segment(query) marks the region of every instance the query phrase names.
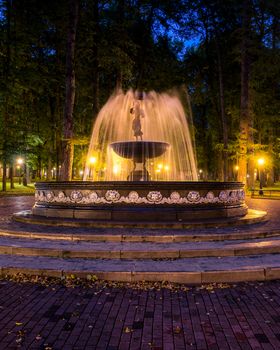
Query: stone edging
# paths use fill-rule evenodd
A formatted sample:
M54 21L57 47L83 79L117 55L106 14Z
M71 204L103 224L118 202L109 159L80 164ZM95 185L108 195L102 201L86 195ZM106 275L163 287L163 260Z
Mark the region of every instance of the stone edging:
M4 277L7 276L22 273L29 275L33 275L55 277L59 277L73 275L78 278L82 278L86 279L88 275L93 275L102 280L126 282L147 281L167 281L176 283L196 285L204 283L223 283L254 281L268 281L280 278L280 266L278 267L268 267L247 269L211 271L191 272L157 272L143 272L127 271L115 272L93 271L85 271L50 269L35 269L11 267L0 267L0 275Z
M213 257L228 257L243 256L263 254L273 254L280 253L280 241L277 239L276 244L266 245L268 244L262 246L261 241L255 245L249 246L245 243L242 247L242 243L238 245L232 244L232 246L222 247L219 248L215 247L199 249L184 249L180 250L172 249L144 250L124 250L120 249L112 250L80 250L70 249L66 250L62 249L37 247L18 247L6 245L0 245L0 254L31 256L42 256L46 257L67 258L76 259L74 258L97 259L137 259L176 259L190 258Z

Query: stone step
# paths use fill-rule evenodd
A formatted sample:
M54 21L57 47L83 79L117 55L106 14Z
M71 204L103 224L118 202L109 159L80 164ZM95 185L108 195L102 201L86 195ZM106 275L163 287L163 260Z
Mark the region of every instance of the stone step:
M127 230L101 230L99 229L90 231L88 230L84 231L75 229L74 231L65 229L61 230L54 230L52 232L39 226L29 230L16 227L15 229L0 229L0 237L35 239L60 240L68 241L119 242L156 242L160 243L185 242L190 242L236 240L249 240L257 238L276 237L280 236L280 229L263 228L259 225L253 227L240 229L234 228L229 228L226 230L211 229L199 231L187 230L143 230L139 229Z
M0 254L35 256L61 257L65 258L114 259L181 259L189 257L214 257L241 256L261 254L273 254L280 253L280 237L272 239L270 238L249 240L201 242L181 242L163 243L141 242L109 242L59 241L54 241L42 239L22 239L16 238L0 237Z
M2 276L23 273L30 275L48 276L57 277L68 277L91 278L95 276L99 279L131 282L138 281L167 281L179 283L195 284L219 282L262 281L276 279L280 278L280 260L278 254L266 254L264 255L259 255L240 257L184 258L180 259L144 260L100 259L68 259L44 257L38 257L6 255L0 255L0 272Z
M167 228L172 229L183 229L216 228L221 228L228 227L233 225L236 226L252 224L266 221L267 212L253 209L248 209L248 213L244 216L236 217L227 217L211 219L196 219L189 221L180 221L182 220L167 222L158 220L153 222L143 220L135 222L131 221L124 221L126 222L118 221L105 220L101 221L95 220L61 218L40 216L38 215L32 215L31 210L25 210L13 214L13 220L20 223L43 225L57 227L96 228L122 228L165 229Z

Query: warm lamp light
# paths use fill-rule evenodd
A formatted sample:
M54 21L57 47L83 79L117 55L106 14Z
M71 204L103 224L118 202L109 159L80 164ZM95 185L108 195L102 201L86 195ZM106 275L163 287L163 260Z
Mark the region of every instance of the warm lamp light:
M89 160L90 165L91 164L95 164L97 160L96 157L90 157Z
M117 164L116 163L113 167L113 172L114 174L118 174L120 171L120 166Z
M235 167L236 172L237 171L239 170L239 166L237 164Z
M265 162L264 158L260 158L258 159L259 171L259 178L260 184L259 195L263 195L263 189L262 191L263 183L263 175L262 177L263 171L262 166L263 166Z
M20 165L24 164L23 163L23 159L22 158L18 158L17 160L17 164Z

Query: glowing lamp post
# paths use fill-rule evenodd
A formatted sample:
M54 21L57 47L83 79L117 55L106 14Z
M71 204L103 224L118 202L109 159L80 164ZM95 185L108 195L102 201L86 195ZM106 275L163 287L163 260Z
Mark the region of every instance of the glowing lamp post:
M263 193L262 186L263 188L262 177L263 177L262 174L263 166L265 163L265 162L264 158L259 158L258 161L259 177L260 184L259 195L263 195Z
M22 158L18 158L16 162L17 164L16 169L17 167L18 173L18 182L20 186L21 183L21 166L22 166L24 162Z
M234 168L235 172L235 179L237 182L238 176L239 167L237 164Z

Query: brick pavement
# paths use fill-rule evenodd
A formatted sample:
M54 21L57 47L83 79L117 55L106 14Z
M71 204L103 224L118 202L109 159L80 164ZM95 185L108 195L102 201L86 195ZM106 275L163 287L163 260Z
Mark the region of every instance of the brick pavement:
M81 349L116 350L147 350L224 349L280 349L280 281L261 283L244 283L233 285L220 285L224 288L215 288L211 285L200 287L161 288L157 285L142 285L143 289L135 289L125 285L115 285L96 284L67 287L59 284L17 283L7 280L0 280L0 349L77 350Z
M88 284L73 288L55 284L47 285L0 280L0 350L10 349L67 350L92 349L103 350L138 350L223 349L280 349L280 281L273 281L235 284L231 286L221 285L228 288L215 288L211 285L200 287L186 288L182 285L179 289L161 288L156 285L141 285L144 289L135 289L130 285L120 285ZM9 227L20 230L24 226L10 222L10 215L14 212L30 208L34 199L30 197L19 197L15 198L0 198L0 228ZM268 210L270 222L260 225L250 226L250 230L271 229L280 229L279 202L263 200L249 200L249 205L255 209ZM63 232L64 228L48 228L50 232ZM160 233L169 234L172 230L160 230ZM39 230L35 226L29 230ZM136 228L129 233L138 232ZM234 227L225 230L233 231ZM42 257L39 262L44 264ZM113 230L117 233L123 230ZM164 264L169 265L167 260ZM218 231L223 232L225 228Z

